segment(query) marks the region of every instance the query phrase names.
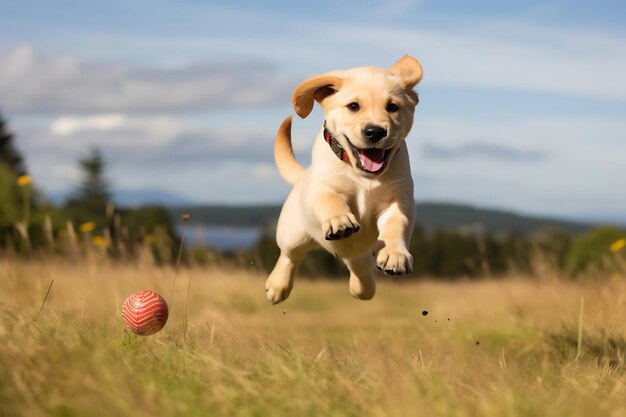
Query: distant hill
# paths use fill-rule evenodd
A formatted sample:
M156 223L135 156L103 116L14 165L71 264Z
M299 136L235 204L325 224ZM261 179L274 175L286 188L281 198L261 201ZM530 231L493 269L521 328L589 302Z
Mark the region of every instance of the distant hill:
M417 203L417 215L416 224L428 232L439 229L463 231L470 233L490 232L498 234L503 233L518 232L524 234L530 234L541 229L551 227L558 228L572 234L579 234L593 225L552 218L529 216L506 211L473 207L468 205L437 203ZM169 210L176 219L180 219L183 213L188 213L191 217L190 223L211 226L242 227L263 227L275 222L280 212L280 206L267 205L261 206L195 206L188 208L174 208Z
M451 229L472 232L482 232L501 233L518 232L524 234L530 234L544 228L558 228L572 234L579 234L593 225L553 218L529 216L502 210L479 208L466 205L441 203L417 203L417 223L424 229L428 231L439 229Z

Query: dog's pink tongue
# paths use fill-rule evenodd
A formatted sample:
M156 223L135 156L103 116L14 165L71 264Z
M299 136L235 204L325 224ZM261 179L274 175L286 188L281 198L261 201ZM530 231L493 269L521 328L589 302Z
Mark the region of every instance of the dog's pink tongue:
M363 149L359 150L362 168L370 172L376 172L380 170L384 163L385 150L381 149L371 148L369 149Z

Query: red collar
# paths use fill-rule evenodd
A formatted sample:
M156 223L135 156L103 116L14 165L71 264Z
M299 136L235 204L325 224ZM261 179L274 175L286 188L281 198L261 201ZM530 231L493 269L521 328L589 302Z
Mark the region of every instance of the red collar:
M329 145L334 154L342 161L349 161L348 153L346 151L339 143L330 133L327 129L324 122L324 132L323 130L324 139Z

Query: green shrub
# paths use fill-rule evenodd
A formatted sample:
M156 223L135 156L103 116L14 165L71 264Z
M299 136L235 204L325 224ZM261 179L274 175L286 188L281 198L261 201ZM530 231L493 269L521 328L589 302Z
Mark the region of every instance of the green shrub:
M626 231L612 226L600 226L592 229L574 240L565 258L565 267L567 272L574 276L589 272L607 272L619 268L618 254L612 254L609 249L612 243L626 236Z

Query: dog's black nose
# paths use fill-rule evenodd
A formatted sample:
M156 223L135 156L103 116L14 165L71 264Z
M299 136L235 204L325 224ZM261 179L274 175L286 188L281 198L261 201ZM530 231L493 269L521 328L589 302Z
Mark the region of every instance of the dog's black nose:
M375 125L367 125L364 130L364 136L371 142L377 142L386 137L387 133L386 129L382 127Z

